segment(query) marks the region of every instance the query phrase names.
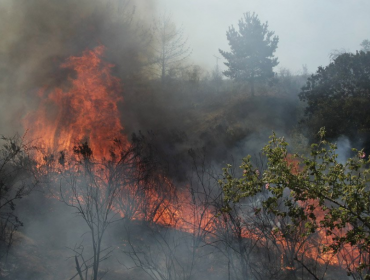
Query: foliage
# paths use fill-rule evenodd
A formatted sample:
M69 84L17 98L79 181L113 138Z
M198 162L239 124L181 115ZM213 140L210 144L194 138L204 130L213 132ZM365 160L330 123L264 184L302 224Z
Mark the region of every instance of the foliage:
M223 189L227 206L224 210L229 211L234 203L238 203L242 199L248 197L257 197L262 200L263 207L255 210L257 214L263 209L279 217L287 217L291 219L290 226L283 231L277 227L275 231L280 231L283 236L303 225L305 229L303 234L308 236L321 229L333 240L324 248L328 252L338 254L344 246L351 246L357 253L357 261L347 268L349 274L362 273L370 268L370 263L368 257L370 250L370 192L369 188L370 178L370 157L366 159L363 151L354 150L357 156L348 159L344 164L337 161L336 145L328 142L324 138L325 130L321 129L319 133L321 140L316 144L311 144L311 151L309 156L295 154L290 157L287 149L288 143L282 138L278 138L274 133L268 144L262 149L267 158L267 169L262 173L252 165L250 156L245 158L241 166L243 173L242 177L238 178L232 175L230 165L224 169L224 179L219 181ZM267 192L269 196L261 196ZM282 202L284 207L279 206Z
M366 53L361 51L355 54L349 53L344 53L340 55L326 67L319 67L316 73L308 79L299 96L301 100L307 103L303 123L307 128L311 140L317 140L316 133L323 125L326 129L328 139L333 139L338 137L344 135L357 140L359 136L366 139L369 135L370 119L367 113L367 109L370 105L370 52Z
M223 72L224 75L238 81L247 81L251 82L253 92L253 84L255 80L265 80L274 76L272 68L279 64L276 58L273 57L279 40L277 36L272 37L275 33L268 30L268 23L261 24L260 20L256 14L245 13L243 18L238 22L239 30L237 32L233 26L230 27L226 34L232 52L228 52L219 50L222 55L227 61L225 64L229 69Z

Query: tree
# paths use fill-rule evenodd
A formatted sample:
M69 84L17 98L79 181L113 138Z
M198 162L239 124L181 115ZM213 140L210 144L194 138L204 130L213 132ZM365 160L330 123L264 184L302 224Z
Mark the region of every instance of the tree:
M154 31L155 57L154 63L158 65L161 72L161 76L162 84L164 84L168 69L175 66L187 58L191 53L191 49L187 45L187 40L184 36L184 30L182 27L178 29L172 21L170 16L165 14L160 19L155 21L154 27Z
M349 53L344 53L335 58L327 67L319 67L316 73L312 75L308 79L299 96L301 100L307 103L305 111L305 116L302 122L306 127L311 141L317 140L317 136L316 132L322 127L326 128L328 139L335 139L341 135L345 135L351 139L362 140L363 145L366 146L370 140L370 136L368 132L370 125L370 119L367 113L370 103L370 52L364 52L360 51L355 54Z
M267 159L267 168L261 175L251 162L250 156L244 159L242 164L243 176L238 178L230 173L231 165L224 169L224 179L219 182L223 188L225 196L225 202L229 205L223 210L230 211L230 205L237 203L244 198L257 196L262 202L262 207L255 212L265 210L277 217L287 217L291 219L288 229L292 232L303 226L304 230L303 235L309 236L322 230L331 242L324 244L324 253L335 254L338 259L342 258L349 275L351 275L356 279L370 279L370 189L370 156L366 159L363 150L354 150L356 156L347 160L344 164L337 162L336 145L324 140L325 131L321 129L319 133L321 140L316 144L312 144L310 156L296 154L289 156L286 143L283 137L279 138L274 134L269 142L263 149ZM355 257L349 262L345 250L351 251L351 255ZM264 198L259 195L267 191L269 195ZM278 228L274 228L277 233L286 234ZM283 204L283 208L278 206Z
M241 203L225 204L224 198L221 194L220 199L215 206L219 211L216 234L219 243L218 248L227 258L229 279L276 279L299 279L298 274L303 278L300 279L312 279L311 274L306 269L320 276L324 276L331 259L324 255L314 253L322 251L322 239L319 235L307 236L301 234L305 231L304 226L296 227L292 232L289 217L278 217L265 209L261 209L261 201L267 199L269 195L267 190L263 190L259 195L244 199ZM265 163L261 153L257 159L258 170L264 170ZM222 211L225 207L230 206L229 211ZM229 172L235 172L230 169ZM278 227L279 231L275 231Z
M60 199L68 206L76 210L76 214L82 219L87 226L87 234L90 246L86 248L81 244L73 248L77 272L71 279L77 277L81 280L91 279L95 280L102 279L100 267L102 261L106 260L112 252L110 247L103 248L103 241L105 234L110 226L117 221L122 219L117 210L119 206L118 200L121 198L120 193L131 183L136 181L136 177L139 172L136 171L136 159L132 147L128 147L119 140L115 140L113 145L110 149L110 153L109 157L100 159L95 158L92 151L86 142L73 147L73 155L69 155L65 152L61 152L57 162L55 157L51 155L52 162L48 173L52 187L58 182ZM91 253L92 256L86 256Z
M244 14L244 17L238 22L239 30L237 32L233 26L230 27L226 34L232 52L228 52L219 50L221 54L227 61L225 64L229 69L223 72L224 75L238 81L250 81L252 94L254 94L254 85L255 81L263 81L274 76L273 67L277 66L278 64L277 58L273 57L277 47L279 39L272 31L268 31L268 23L261 24L261 23L258 17L255 13L251 14L249 12Z

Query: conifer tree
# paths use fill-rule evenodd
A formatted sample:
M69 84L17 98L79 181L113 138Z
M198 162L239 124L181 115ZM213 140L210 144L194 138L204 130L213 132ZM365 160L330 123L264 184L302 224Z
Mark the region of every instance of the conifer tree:
M232 25L227 32L227 37L231 50L230 52L219 50L222 55L227 61L225 64L228 68L223 74L237 81L246 81L250 82L252 94L254 94L254 83L257 81L264 81L274 76L273 67L278 66L278 60L274 56L274 52L276 51L279 39L278 36L274 36L274 32L268 30L268 22L262 24L258 17L255 13L248 13L244 13L244 17L238 23L239 30L237 31Z

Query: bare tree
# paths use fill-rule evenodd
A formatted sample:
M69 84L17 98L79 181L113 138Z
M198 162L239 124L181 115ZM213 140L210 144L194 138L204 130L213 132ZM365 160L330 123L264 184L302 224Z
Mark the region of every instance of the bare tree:
M164 14L162 17L154 22L154 48L155 56L154 63L159 67L161 74L162 85L165 83L165 79L169 68L173 68L190 56L192 51L188 45L187 38L184 37L184 31L183 27L177 28L172 20L170 15Z
M59 191L61 199L65 204L75 209L78 216L82 218L88 228L92 250L92 257L86 257L85 248L81 245L77 246L73 249L77 272L72 279L78 276L81 280L86 280L90 274L92 279L97 280L101 271L99 270L101 262L107 259L112 251L110 248L102 248L103 236L111 224L121 219L117 206L117 200L120 196L120 192L129 184L134 181L135 167L135 159L131 147L127 147L117 140L114 147L110 151L110 159L95 159L92 151L86 143L79 145L74 148L74 154L69 157L65 154L61 154L59 161L60 166L55 174L59 182ZM55 182L55 178L51 181Z

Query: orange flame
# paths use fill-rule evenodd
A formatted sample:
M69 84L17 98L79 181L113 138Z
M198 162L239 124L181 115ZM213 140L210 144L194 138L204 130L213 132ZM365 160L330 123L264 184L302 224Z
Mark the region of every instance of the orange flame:
M36 140L46 153L60 151L70 152L73 147L83 142L88 142L91 149L94 153L94 159L99 161L104 158L109 158L109 150L113 139L118 139L128 148L129 143L126 137L122 135L123 127L120 121L117 103L123 100L120 94L122 90L119 78L110 75L114 65L102 61L101 57L104 53L105 48L101 45L92 50L85 50L81 56L73 56L69 58L60 67L64 69L72 69L75 73L74 77L69 77L70 86L67 91L59 88L49 91L45 88L39 91L40 103L36 111L28 114L23 121L24 128L29 128L28 137ZM136 205L126 211L119 210L119 204L115 209L122 217L127 216L133 219L150 219L156 223L191 232L195 230L191 226L197 218L195 213L189 208L190 202L190 195L180 194L179 202L175 202L163 197L153 187L139 194L138 186L132 184L125 193L125 197L121 197L123 206L129 200ZM214 216L203 208L201 224L205 227L209 227L209 221ZM163 178L162 183L168 186L172 184L167 178ZM146 217L147 212L152 212L154 217ZM37 161L42 162L42 156L38 156Z
M74 70L76 74L76 78L69 77L69 81L71 85L68 91L57 88L49 93L44 89L39 92L39 96L42 97L38 110L36 112L28 114L24 120L24 126L29 129L29 138L39 140L42 147L48 151L65 150L71 150L73 146L82 141L88 141L93 151L96 158L101 158L107 155L109 147L115 137L127 142L126 138L122 136L123 127L120 122L117 103L123 100L119 95L121 91L120 79L111 75L111 69L113 65L102 61L100 57L104 54L104 47L100 46L92 50L88 50L84 51L82 56L73 56L67 59L60 67Z

